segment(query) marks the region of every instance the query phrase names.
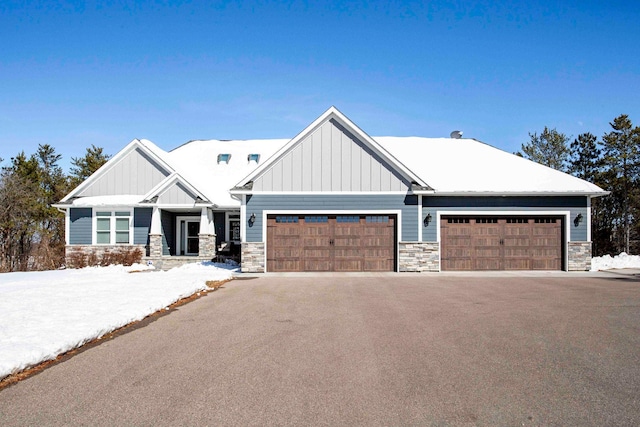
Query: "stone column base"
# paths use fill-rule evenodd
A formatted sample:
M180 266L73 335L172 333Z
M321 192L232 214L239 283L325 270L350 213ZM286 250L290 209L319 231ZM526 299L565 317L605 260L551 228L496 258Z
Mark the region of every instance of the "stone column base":
M567 267L568 271L587 271L591 269L592 247L592 242L586 242L568 242L568 265Z
M399 242L399 272L411 272L434 271L436 272L440 270L439 259L439 246L438 242Z
M158 258L162 256L163 252L162 238L162 234L149 234L149 251L148 256L152 258Z
M241 245L241 271L247 273L265 273L265 246L264 242L243 242Z
M213 259L216 255L216 234L199 234L199 252L198 256L204 258L209 258Z

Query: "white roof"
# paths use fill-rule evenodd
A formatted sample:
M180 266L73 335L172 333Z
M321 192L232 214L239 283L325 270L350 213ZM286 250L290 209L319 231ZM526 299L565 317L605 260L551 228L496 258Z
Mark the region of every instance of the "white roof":
M406 137L372 137L374 141L412 175L432 188L434 195L534 195L538 194L573 195L604 195L605 191L591 183L506 152L473 139ZM199 191L212 203L221 208L238 208L239 201L231 197L229 190L251 174L259 167L267 167L270 158L292 140L286 139L258 139L254 140L201 140L191 141L169 152L164 151L148 140L134 140L130 145L138 142ZM144 199L145 195L120 195L116 196L83 197L72 201L73 206L102 206L137 205ZM218 154L230 154L229 162L218 162ZM248 160L250 154L260 154L258 163Z
M239 207L239 202L230 196L229 191L238 181L262 164L280 148L290 140L286 139L262 139L260 140L201 140L191 141L171 151L164 156L180 175L205 195L208 200L220 207ZM218 163L218 154L231 154L229 163L223 162ZM249 154L260 154L258 163L248 160Z
M489 145L473 139L405 137L374 137L382 146L414 173L424 180L438 194L487 194L491 193L504 194L605 194L601 188L586 181L506 152Z

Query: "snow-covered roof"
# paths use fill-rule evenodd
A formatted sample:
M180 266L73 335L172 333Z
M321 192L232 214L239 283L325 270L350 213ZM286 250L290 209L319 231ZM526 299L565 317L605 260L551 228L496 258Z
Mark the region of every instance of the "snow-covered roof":
M417 193L440 195L600 195L608 193L591 183L506 152L489 145L473 139L406 137L370 137L362 132L372 145L376 145L398 168L418 182L426 184L423 190L413 190ZM268 167L269 160L297 140L299 136L293 139L219 140L199 140L191 141L169 152L164 151L148 140L134 140L111 160L112 161L135 147L142 147L172 173L166 180L171 180L175 176L181 177L215 206L222 208L239 207L239 201L231 197L230 190L237 185L242 185L259 170ZM89 183L85 182L61 201L77 206L105 206L138 205L150 195L124 195L74 198L74 193ZM98 175L108 169L108 164L93 175ZM340 117L339 112L329 110L326 114L331 113ZM219 155L229 155L228 159L221 159Z
M71 201L71 205L75 207L85 207L114 206L133 206L139 204L144 199L144 195L110 195L106 196L96 196L82 197Z
M199 190L213 203L220 207L239 207L239 202L231 197L229 190L241 179L267 160L280 148L290 140L286 139L258 139L256 140L201 140L191 141L167 153L166 157L174 168L190 183ZM230 154L229 162L217 160L219 154ZM249 159L250 154L259 154L258 162Z
M382 146L414 173L419 176L438 194L548 194L602 194L606 193L597 186L586 181L501 150L489 145L473 139L405 137L374 137Z

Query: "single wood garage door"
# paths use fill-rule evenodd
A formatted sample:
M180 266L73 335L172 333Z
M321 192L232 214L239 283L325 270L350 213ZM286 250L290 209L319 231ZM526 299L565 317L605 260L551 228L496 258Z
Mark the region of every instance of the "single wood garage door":
M561 270L563 257L563 221L561 217L526 217L522 216L506 217L491 217L443 216L441 220L441 270L469 271L480 270Z
M269 215L267 219L267 272L319 271L394 271L395 267L396 242L395 215Z

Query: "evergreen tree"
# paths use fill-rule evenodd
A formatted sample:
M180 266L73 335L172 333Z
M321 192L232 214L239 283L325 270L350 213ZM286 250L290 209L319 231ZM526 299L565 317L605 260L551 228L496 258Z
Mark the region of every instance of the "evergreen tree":
M69 179L70 183L70 190L76 187L85 180L109 160L111 156L104 153L103 148L93 145L89 148L87 148L84 156L79 158L72 157L70 173Z
M614 224L614 235L619 250L629 253L631 249L632 231L637 235L638 229L637 220L640 209L638 202L638 173L640 166L640 128L634 127L628 116L623 114L614 119L610 124L613 130L603 136L605 176L607 180L608 188L611 192L612 209L616 212Z
M590 133L582 133L571 143L570 150L570 158L568 171L577 177L586 180L602 187L606 188L606 178L603 173L603 166L602 151L596 136ZM592 198L592 219L591 224L592 232L593 256L600 256L611 252L615 250L612 246L610 237L612 233L612 226L613 220L610 200L606 197Z
M528 159L560 171L565 171L569 157L568 138L565 134L559 132L555 129L550 129L546 126L540 136L536 133L529 133L530 141L526 144L522 144L521 148L522 152L515 153Z

